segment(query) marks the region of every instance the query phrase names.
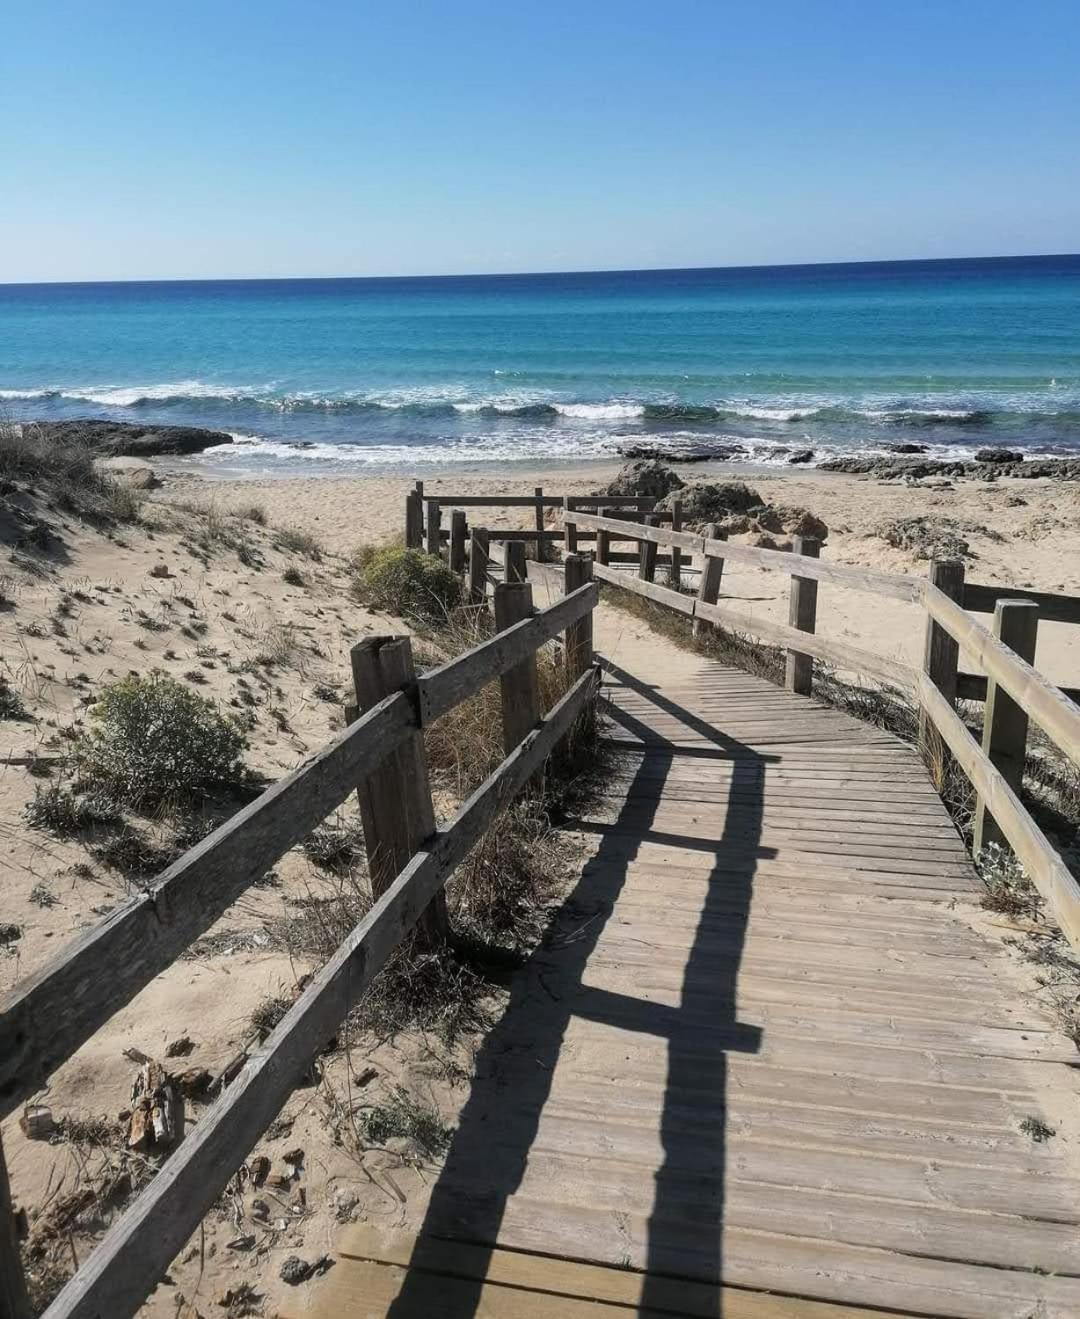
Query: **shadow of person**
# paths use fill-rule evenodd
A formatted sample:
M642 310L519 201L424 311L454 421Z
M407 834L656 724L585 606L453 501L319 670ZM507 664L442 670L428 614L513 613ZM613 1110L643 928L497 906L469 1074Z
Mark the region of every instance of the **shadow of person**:
M538 948L512 983L507 1009L479 1049L475 1077L446 1160L432 1193L411 1266L388 1313L395 1319L416 1319L431 1314L431 1277L423 1272L425 1237L471 1242L470 1263L439 1305L445 1319L467 1319L478 1314L487 1267L497 1245L640 1270L640 1314L670 1309L672 1277L714 1285L707 1307L721 1316L727 1052L758 1050L761 1032L736 1021L736 984L760 844L766 757L725 735L693 712L609 662L606 712L620 731L613 741L626 749L631 766L613 819L577 825L599 836L597 847ZM645 1200L652 1185L652 1204L644 1230L634 1241L626 1205L610 1194L594 1167L605 1159L606 1117L595 1115L588 1139L597 1146L582 1150L580 1178L589 1195L579 1202L601 1211L587 1237L574 1232L574 1212L552 1204L533 1221L523 1208L501 1242L509 1202L522 1185L570 1024L575 1017L666 1042L667 1072L659 1111L635 1117L657 1130L662 1152L657 1168L634 1167ZM677 1007L587 985L586 970L636 861L647 844L695 848L690 880L680 883L680 902L694 893L693 938L683 961ZM687 781L705 763L723 767L717 780L728 785L722 832L711 841L682 834L663 818L671 801L668 784ZM646 875L658 908L667 901L663 885L679 875L667 861ZM652 952L659 963L665 933L660 928ZM649 928L636 927L633 934L648 948ZM652 716L663 729L677 728L672 737L649 726ZM611 1098L620 1093L618 1076L612 1078Z

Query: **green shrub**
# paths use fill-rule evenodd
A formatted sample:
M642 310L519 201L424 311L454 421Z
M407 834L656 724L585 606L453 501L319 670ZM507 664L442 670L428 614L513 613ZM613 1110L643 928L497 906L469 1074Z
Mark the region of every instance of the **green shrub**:
M318 563L322 557L322 546L318 539L310 533L300 528L290 527L276 529L273 539L274 546L287 552L298 553Z
M92 711L97 726L79 750L83 773L105 786L121 803L139 808L187 801L214 788L238 781L242 771L241 757L247 741L233 720L220 713L215 703L159 672L148 676L127 678L106 688Z
M356 586L360 598L380 609L402 617L437 623L444 622L452 609L460 602L462 589L460 580L439 557L417 550L393 546L380 548L363 548L356 556L357 575Z
M0 720L25 720L28 716L28 712L20 695L5 678L0 677Z
M121 821L114 803L98 793L77 794L58 783L44 789L36 787L34 799L25 806L25 815L32 826L52 833L60 837L66 837L96 826L114 826Z

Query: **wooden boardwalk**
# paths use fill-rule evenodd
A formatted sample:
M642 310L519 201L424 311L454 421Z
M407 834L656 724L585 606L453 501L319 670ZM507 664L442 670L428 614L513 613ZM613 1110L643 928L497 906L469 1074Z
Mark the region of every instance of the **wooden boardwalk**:
M593 850L549 940L514 983L509 1009L480 1049L477 1077L418 1237L408 1249L357 1230L343 1234L319 1314L421 1316L675 1315L824 1319L873 1312L1036 1319L1080 1315L1080 1188L1052 1141L1039 1145L1020 1129L1077 1054L1015 989L999 950L970 917L978 885L965 852L915 753L886 733L740 672L682 656L676 677L609 668L606 691L619 770L581 824Z

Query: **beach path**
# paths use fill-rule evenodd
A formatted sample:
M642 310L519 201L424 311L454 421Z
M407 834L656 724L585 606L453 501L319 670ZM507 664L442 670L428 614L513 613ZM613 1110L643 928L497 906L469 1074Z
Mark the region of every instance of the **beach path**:
M722 1315L734 1319L847 1319L866 1314L1063 1318L1080 1314L1080 1185L1058 1140L1032 1138L1072 1082L1076 1050L1017 989L1007 957L979 911L979 886L962 843L914 751L887 733L744 673L632 633L644 626L606 607L596 614L598 648L607 652L606 731L615 765L599 798L573 823L587 842L587 858L544 943L513 981L508 1009L480 1046L475 1077L444 1165L425 1202L392 1229L367 1223L342 1228L334 1243L335 1266L289 1314L491 1317Z

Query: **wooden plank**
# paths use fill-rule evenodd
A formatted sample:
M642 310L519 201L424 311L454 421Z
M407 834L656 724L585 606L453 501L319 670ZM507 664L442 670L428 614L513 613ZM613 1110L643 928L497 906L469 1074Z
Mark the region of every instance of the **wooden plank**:
M675 591L668 587L638 577L634 577L598 563L593 564L593 573L595 578L631 591L689 616L694 614L694 598Z
M792 574L789 595L789 626L806 633L814 633L816 624L817 592L817 580ZM785 686L788 691L809 697L812 687L813 657L806 652L788 648L785 664ZM796 536L793 541L794 554L817 558L820 552L820 543L812 538Z
M1080 952L1080 886L1059 855L1036 824L1004 778L988 759L951 706L927 675L921 675L920 700L934 726L987 806L1030 879L1048 904L1050 912L1073 948Z
M717 602L723 573L724 559L717 555L706 555L703 548L701 558L701 570L698 583L697 600L701 604L714 606ZM726 540L726 533L722 533L717 523L705 525L704 532L705 541L717 542ZM699 639L703 636L707 624L700 610L695 607L692 633L694 638Z
M1011 696L1074 763L1080 766L1080 709L1064 696L1058 688L996 638L982 624L971 618L945 594L931 586L926 592L926 607L937 622L943 626L960 646Z
M707 541L705 545L705 554L719 554L735 563L789 573L799 573L805 577L908 602L919 603L926 587L923 579L911 576L883 573L830 561L818 561L809 565L800 563L797 556L786 551L760 549L753 547Z
M372 893L376 899L382 895L436 826L423 733L418 726L358 788ZM362 712L374 708L381 700L395 692L410 693L416 683L410 638L406 636L369 638L355 646L350 653L357 705ZM428 948L436 948L448 942L449 924L444 893L439 892L418 920L418 933Z
M447 711L474 695L489 682L501 676L543 645L589 614L598 601L599 591L595 584L587 583L551 606L499 632L496 636L418 678L420 724L425 727Z
M405 523L405 544L407 548L418 549L422 547L423 541L423 516L422 495L420 491L414 490L407 493L406 498Z
M440 555L441 543L441 511L440 502L435 499L427 499L426 504L426 536L425 547L428 553L436 556Z
M76 939L38 971L21 982L0 1001L0 1116L44 1086L49 1074L219 918L229 905L293 846L308 836L417 726L411 702L400 693L386 699L339 734L309 762L278 782L166 869L147 888Z
M670 584L673 590L680 591L682 582L682 561L681 550L674 546L671 550L670 575ZM682 532L682 501L676 500L672 502L671 517L672 528L674 532Z
M459 575L463 574L465 566L465 550L467 526L465 512L459 509L453 509L451 513L451 520L448 565L453 572Z
M957 693L958 699L975 701L980 702L985 701L988 687L987 675L963 672L958 672ZM1080 705L1080 688L1062 686L1058 688L1063 695L1075 704Z
M487 529L474 527L470 535L468 593L470 603L474 605L483 605L485 601L489 567L490 543Z
M1069 623L1075 624L1080 623L1080 596L1029 590L1007 586L988 585L965 582L963 606L968 611L992 613L1000 600L1022 600L1038 605L1042 621Z
M115 1319L134 1314L306 1071L314 1057L366 989L391 952L478 839L541 766L595 694L597 672L590 669L462 807L446 828L437 831L329 960L314 975L308 987L218 1101L214 1103L156 1177L114 1225L48 1309L47 1319Z
M989 678L983 729L982 750L1017 795L1021 792L1026 757L1028 724L1027 712ZM1032 601L999 600L995 606L993 626L994 635L1029 664L1034 664L1040 607ZM973 829L973 853L978 857L988 843L1002 844L1005 839L981 797L977 797Z
M464 1241L379 1232L365 1224L348 1227L336 1243L343 1261L374 1262L419 1270L434 1277L480 1280L492 1286L560 1298L582 1299L599 1304L598 1317L612 1304L625 1318L627 1308L638 1315L644 1277L635 1271L499 1248L492 1249ZM648 1290L660 1313L697 1319L713 1319L721 1310L726 1319L869 1319L863 1311L756 1292L743 1293L679 1278L651 1278ZM490 1311L500 1319L508 1319L517 1313L512 1300L505 1299L504 1308ZM423 1319L440 1310L436 1297L435 1306ZM560 1315L558 1308L544 1313Z
M567 672L571 680L575 680L593 664L593 619L591 610L582 615L580 620L570 625L566 631L565 649ZM593 568L592 560L578 555L567 556L565 561L564 588L568 597L589 584L592 580Z
M500 677L500 687L504 751L509 755L536 724L541 714L536 650L531 648L518 663L504 670ZM496 586L493 605L496 627L501 632L528 618L532 612L532 587L527 581L504 582Z
M537 500L535 511L535 530L540 534L536 543L536 560L542 563L551 557L546 551L544 535L545 531L543 501L543 486L537 486L534 490Z
M656 520L651 521L647 518L641 522L633 523L621 519L579 513L571 515L571 520L575 526L595 531L606 530L612 541L633 539L656 545L677 546L692 552L702 552L702 537L694 533L670 530L659 525L659 514L649 515ZM604 502L615 504L614 500L604 496Z
M653 583L655 579L657 551L656 542L644 537L640 542L639 553L639 576L644 583ZM654 530L658 525L655 516L650 514L644 518L645 526Z
M569 555L577 552L577 521L571 514L572 507L571 500L568 496L564 501L563 517L564 535L564 554Z

